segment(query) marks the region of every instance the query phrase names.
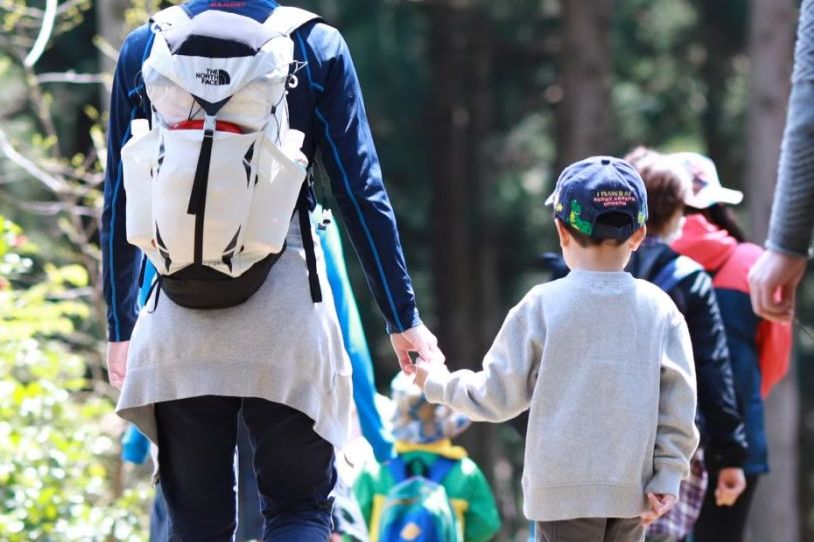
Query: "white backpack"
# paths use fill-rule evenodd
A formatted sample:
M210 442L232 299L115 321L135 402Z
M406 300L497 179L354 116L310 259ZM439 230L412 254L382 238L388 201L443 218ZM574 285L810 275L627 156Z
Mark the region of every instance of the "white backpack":
M182 7L174 6L153 15L154 44L141 70L145 88L152 105L152 120L136 119L131 124L131 138L121 151L126 204L127 241L140 248L158 270L159 287L180 305L196 308L221 308L243 302L261 286L271 267L285 248L285 239L306 178L307 161L300 150L304 135L289 128L286 94L297 83L292 71L294 45L290 33L318 16L297 8L277 7L263 24L252 18L218 10L207 10L193 17Z

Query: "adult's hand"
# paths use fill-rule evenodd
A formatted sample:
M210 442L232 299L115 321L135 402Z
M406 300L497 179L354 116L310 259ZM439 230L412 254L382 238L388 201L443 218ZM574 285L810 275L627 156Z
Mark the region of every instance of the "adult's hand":
M767 249L760 257L751 268L748 276L749 280L751 300L754 312L765 319L778 322L790 322L794 312L795 292L804 275L807 262L806 258L781 253Z
M126 374L127 358L129 346L129 341L124 341L120 342L107 342L107 365L110 384L116 388L121 390Z
M415 370L410 357L410 352L417 352L422 359L430 363L444 363L445 357L439 348L437 338L422 324L400 333L394 333L390 335L392 346L398 358L399 364L402 370L406 374L413 374Z
M746 487L746 481L744 473L741 468L722 468L719 473L717 486L715 492L716 502L717 506L733 506Z

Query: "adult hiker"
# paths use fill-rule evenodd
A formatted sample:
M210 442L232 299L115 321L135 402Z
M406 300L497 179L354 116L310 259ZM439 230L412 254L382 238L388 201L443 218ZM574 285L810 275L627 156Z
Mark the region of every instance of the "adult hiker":
M796 291L804 276L809 255L814 225L814 163L810 158L814 145L814 0L804 0L801 6L787 119L781 148L777 185L775 191L766 249L749 271L750 294L754 313L765 319L778 322L790 322L794 314Z
M387 321L393 347L403 370L411 373L410 352L442 362L436 339L421 322L350 55L340 32L301 10L279 8L274 1L224 2L194 0L162 12L127 37L121 49L113 86L102 229L104 290L108 306L108 365L111 383L123 388L117 411L158 444L158 470L171 521L170 540L230 541L235 527L233 458L238 412L242 412L255 452L255 466L265 519L264 540L325 541L330 533L331 492L336 480L333 449L345 441L350 420L351 378L319 248L314 243L307 212L316 202L310 186L299 189L301 163L321 153L336 201L373 293ZM134 241L158 268L159 276L145 310L136 311L140 255ZM219 229L238 226L231 242L217 245ZM284 198L262 200L263 194L282 190Z
M339 227L335 222L317 231L324 257L326 272L344 343L352 369L354 406L362 436L368 443L376 459L383 462L392 458L394 453L393 435L389 426L385 426L377 405L372 361L357 305L347 272ZM254 454L245 424L239 423L236 455L237 487L237 524L235 542L262 539L263 527L262 509L253 464ZM345 538L363 542L367 540L367 528L358 505L350 492L350 479L342 480L342 470L339 464L340 481L333 495L335 499L333 517L334 536L339 533ZM122 459L137 464L145 463L149 456L150 441L131 425L122 439ZM165 502L158 484L151 512L150 521L150 542L167 541L169 525ZM140 291L139 303L142 307L146 302L155 269L149 265L145 271L145 282Z

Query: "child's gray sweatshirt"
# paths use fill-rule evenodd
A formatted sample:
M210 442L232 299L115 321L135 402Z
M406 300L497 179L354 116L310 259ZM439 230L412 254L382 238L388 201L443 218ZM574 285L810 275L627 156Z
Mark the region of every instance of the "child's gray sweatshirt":
M695 425L696 385L691 345L685 321L669 297L656 286L623 273L575 270L563 279L535 287L511 310L484 361L482 371L433 372L427 381L426 394L431 402L443 402L477 420L498 422L515 417L530 406L523 479L524 511L529 520L549 521L589 517L635 517L645 509L645 491L678 495L679 482L688 475L690 458L699 441Z

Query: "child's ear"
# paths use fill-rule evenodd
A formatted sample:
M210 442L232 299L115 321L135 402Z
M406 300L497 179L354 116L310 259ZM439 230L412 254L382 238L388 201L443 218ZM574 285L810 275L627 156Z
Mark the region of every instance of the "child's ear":
M565 247L569 244L571 239L568 231L566 228L558 218L555 218L554 220L559 239L560 245L561 247Z
M647 233L646 226L643 226L639 229L629 238L628 243L631 251L636 251L639 247L645 238Z

